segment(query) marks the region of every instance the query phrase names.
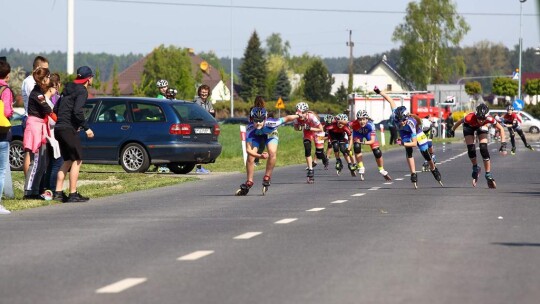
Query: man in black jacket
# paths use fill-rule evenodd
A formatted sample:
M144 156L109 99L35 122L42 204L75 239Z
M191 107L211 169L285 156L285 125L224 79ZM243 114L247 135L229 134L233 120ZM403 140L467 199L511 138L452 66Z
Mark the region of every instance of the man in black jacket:
M79 131L84 130L88 138L94 138L93 132L89 127L87 122L84 116L83 107L88 97L88 93L87 88L92 85L94 75L91 69L85 65L77 69L77 77L73 82L66 85L60 99L55 106L54 111L57 115L57 120L54 132L55 136L59 143L61 152L64 162L58 173L56 188L53 198L58 201L69 202L87 202L89 198L83 196L77 192L77 184L80 168L82 164L82 147L79 135ZM64 194L63 189L64 179L69 170L69 195Z

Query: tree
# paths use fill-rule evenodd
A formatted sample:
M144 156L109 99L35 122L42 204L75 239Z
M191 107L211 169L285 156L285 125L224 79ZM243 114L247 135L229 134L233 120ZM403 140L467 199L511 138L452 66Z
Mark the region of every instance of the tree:
M337 90L335 94L335 95L337 102L342 103L347 102L348 95L348 91L345 87L343 83L341 83L341 85Z
M518 84L516 80L513 80L509 78L503 77L499 77L501 78L497 78L493 81L493 85L492 92L497 95L504 96L516 96L518 91Z
M450 46L458 46L465 34L469 31L469 27L464 18L458 14L452 0L421 0L420 3L410 2L407 7L404 23L397 26L392 37L393 41L401 41L401 60L399 64L399 70L402 76L412 81L421 89L425 88L430 82L441 83L447 82L452 72L452 62L449 53Z
M112 96L120 96L120 91L118 77L117 69L117 65L116 64L113 66L112 79Z
M465 85L465 90L468 95L474 96L482 93L482 89L481 84L477 81L473 81L471 82L467 82Z
M169 83L169 87L177 89L178 93L177 98L191 100L195 95L195 81L192 73L191 60L188 50L179 48L172 46L167 47L161 45L149 55L144 67L143 73L141 77L141 82L139 86L134 85L134 94L138 96L150 96L154 97L158 95L158 90L156 86L156 81L160 79L166 79Z
M289 53L290 45L288 41L283 42L281 37L280 34L276 33L272 33L271 35L267 37L266 41L267 49L267 54L270 55L276 55L287 58L289 57Z
M535 99L537 104L538 102L538 95L540 95L540 79L531 79L526 81L524 88L524 92L529 95L533 98L533 102Z
M260 41L256 31L254 31L248 42L248 45L244 53L243 61L240 67L240 74L242 85L242 89L239 94L245 102L246 101L253 99L258 95L265 95L266 79L267 72L266 67L266 63Z
M321 59L317 59L307 70L303 78L304 84L304 97L309 101L323 101L329 97L334 80Z
M291 92L291 85L286 72L283 68L279 73L277 79L276 86L275 84L274 94L273 94L271 99L276 100L280 97L285 101L289 101L289 96Z

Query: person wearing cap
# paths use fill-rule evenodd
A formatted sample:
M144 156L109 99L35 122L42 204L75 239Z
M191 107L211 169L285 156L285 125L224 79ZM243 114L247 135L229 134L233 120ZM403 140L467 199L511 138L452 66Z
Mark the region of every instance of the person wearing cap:
M88 96L88 87L92 86L94 74L89 66L82 66L77 69L77 76L75 80L66 85L60 99L54 107L54 111L57 115L57 122L54 130L54 134L60 145L60 151L64 162L58 173L56 186L56 190L53 195L54 200L65 202L85 202L90 199L81 195L77 190L77 184L80 168L82 164L82 147L79 135L79 131L83 130L86 134L88 138L94 138L94 133L89 127L84 115L83 108ZM64 194L63 189L64 179L69 170L69 195Z

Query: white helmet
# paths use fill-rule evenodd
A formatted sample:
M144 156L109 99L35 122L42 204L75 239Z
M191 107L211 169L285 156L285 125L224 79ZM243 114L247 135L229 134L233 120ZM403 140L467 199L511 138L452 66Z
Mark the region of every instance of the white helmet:
M367 111L363 110L359 110L356 115L357 119L364 118L369 119L369 113L368 115Z
M305 112L309 110L309 108L308 104L304 102L301 102L296 105L296 108L298 111Z
M344 121L348 122L348 116L345 114L339 114L336 116L336 120L340 121Z
M161 79L162 80L158 80L156 84L158 88L166 87L168 86L168 82L167 80Z

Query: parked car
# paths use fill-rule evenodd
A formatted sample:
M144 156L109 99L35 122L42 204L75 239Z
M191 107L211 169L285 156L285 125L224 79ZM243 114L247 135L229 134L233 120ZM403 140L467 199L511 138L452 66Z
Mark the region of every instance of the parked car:
M521 127L523 131L533 133L539 133L540 131L540 120L536 119L532 115L528 113L523 111L519 111L522 121ZM502 116L506 114L508 112L504 109L490 109L489 114L492 116L498 115L502 117Z
M191 172L196 164L213 163L221 153L222 147L217 140L221 130L216 120L200 106L191 102L152 98L126 97L89 98L84 107L85 116L95 135L93 139L88 139L84 132L80 132L84 163L99 164L120 164L127 173L146 172L151 165L166 164L171 171L178 174L185 174ZM23 161L22 126L14 126L12 129L13 137L10 148L10 163L12 170L22 170Z

